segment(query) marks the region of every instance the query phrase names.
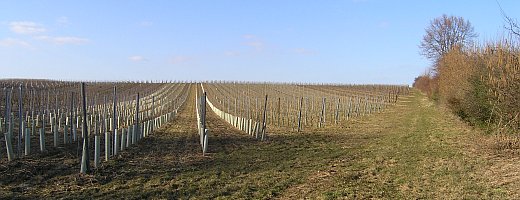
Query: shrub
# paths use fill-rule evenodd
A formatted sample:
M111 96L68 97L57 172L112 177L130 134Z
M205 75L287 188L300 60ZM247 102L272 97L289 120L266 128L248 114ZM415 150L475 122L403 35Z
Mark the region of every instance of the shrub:
M483 51L487 73L487 84L489 88L489 93L491 97L492 110L495 118L495 124L499 127L501 132L518 132L520 125L519 115L520 113L520 62L519 60L520 52L516 45L510 42L504 40L498 43L492 43L486 46L486 47Z

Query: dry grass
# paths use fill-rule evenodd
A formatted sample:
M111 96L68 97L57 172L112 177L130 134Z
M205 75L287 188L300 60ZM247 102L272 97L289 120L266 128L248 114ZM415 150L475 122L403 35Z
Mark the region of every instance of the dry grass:
M234 129L211 113L208 117L208 125L210 129L209 156L202 157L195 126L195 119L192 95L184 109L173 123L126 151L113 160L106 162L90 176L79 176L76 169L66 168L77 164L60 163L63 167L60 174L41 168L42 161L11 164L2 170L0 199L21 198L54 198L75 199L88 198L111 199L117 198L132 199L293 199L309 198L314 199L409 199L428 198L447 199L518 198L519 180L518 158L512 155L507 158L498 156L488 146L475 143L490 139L475 132L445 110L439 109L420 93L413 93L383 113L351 120L341 125L317 130L307 130L302 133L270 133L268 142L260 142ZM32 173L39 171L44 177L27 173L27 179L14 179L16 174L23 174L26 168Z

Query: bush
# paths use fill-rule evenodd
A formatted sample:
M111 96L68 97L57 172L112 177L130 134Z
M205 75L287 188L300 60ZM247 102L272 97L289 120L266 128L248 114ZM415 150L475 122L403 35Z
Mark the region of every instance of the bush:
M437 85L438 79L434 76L430 75L432 74L428 72L424 74L415 78L414 82L412 86L413 87L428 95L430 98L435 99L437 98Z
M492 109L494 117L494 123L499 127L501 132L512 132L517 133L520 127L520 122L519 118L520 110L520 62L519 60L520 52L516 45L507 41L503 41L495 44L490 44L482 51L485 56L487 75L487 84L489 88L489 93L491 97Z
M458 114L462 116L466 115L464 108L466 97L471 89L470 78L475 70L473 63L473 59L459 48L456 48L443 55L436 65L437 76L439 80L438 83L439 99L440 103L446 105Z
M515 44L504 41L497 43L490 43L485 46L468 50L464 50L460 48L455 48L442 56L436 63L434 68L437 73L433 76L419 76L413 86L426 93L431 97L437 97L438 102L449 107L452 111L463 119L475 125L482 126L489 126L500 132L510 132L517 133L520 129L520 52Z

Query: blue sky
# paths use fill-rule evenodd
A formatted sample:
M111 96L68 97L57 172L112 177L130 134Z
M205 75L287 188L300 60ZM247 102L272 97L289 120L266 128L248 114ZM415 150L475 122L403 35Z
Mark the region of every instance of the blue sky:
M376 0L312 1L269 0L247 1L230 0L214 1L125 1L121 0L107 1L6 1L0 1L0 78L42 78L68 80L233 80L260 81L409 84L431 64L419 54L418 45L430 20L443 14L461 16L470 21L479 35L478 41L497 39L504 34L504 21L495 0L471 1L398 1ZM507 14L519 20L520 0L498 0Z

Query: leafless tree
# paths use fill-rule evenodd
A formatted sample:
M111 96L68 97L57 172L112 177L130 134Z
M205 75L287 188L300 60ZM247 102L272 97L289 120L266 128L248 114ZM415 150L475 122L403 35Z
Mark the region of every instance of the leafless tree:
M463 47L468 45L472 43L474 38L477 37L473 27L469 21L465 20L461 17L443 15L440 17L436 18L430 22L430 25L425 29L426 33L423 37L420 46L422 56L423 55L429 59L436 61L443 55L455 47Z
M502 16L503 16L506 23L506 25L504 25L504 28L512 34L512 35L517 37L520 38L520 26L518 23L518 21L508 16L502 8L502 7L498 1L496 1L500 9Z

